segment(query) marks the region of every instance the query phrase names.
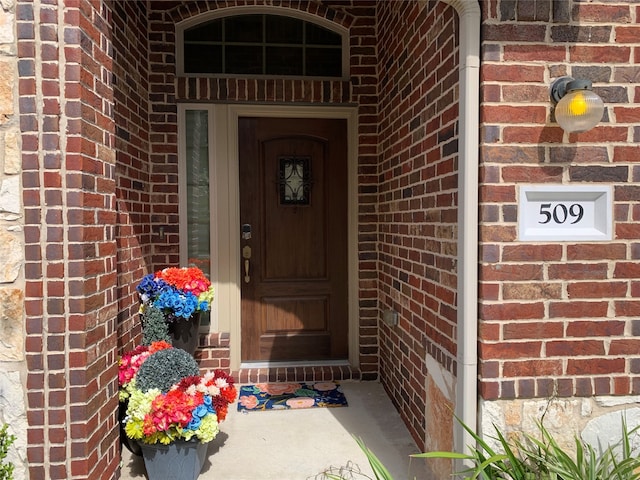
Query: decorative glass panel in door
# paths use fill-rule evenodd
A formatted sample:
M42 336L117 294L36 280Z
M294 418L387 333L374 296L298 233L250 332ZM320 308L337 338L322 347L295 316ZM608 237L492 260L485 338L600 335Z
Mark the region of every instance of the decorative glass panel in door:
M187 110L185 114L186 150L186 189L187 211L187 250L188 266L198 266L209 278L211 271L210 230L210 208L209 199L210 195L209 172L208 110ZM201 324L208 324L210 320L209 313L201 315Z

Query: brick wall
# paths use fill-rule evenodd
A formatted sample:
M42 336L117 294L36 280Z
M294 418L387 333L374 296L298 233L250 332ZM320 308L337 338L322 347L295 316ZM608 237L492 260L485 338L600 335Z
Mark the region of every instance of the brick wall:
M443 4L427 4L419 2L385 2L380 6L378 39L380 82L379 140L380 146L378 207L379 211L379 259L380 311L390 309L398 312L399 325L392 327L380 322L381 369L383 382L419 445L423 447L427 424L442 424L442 418L425 418L427 391L425 358L430 355L447 371L456 375L456 334L457 148L458 91L457 25L453 9Z
M139 299L135 288L143 276L154 271L151 259L155 243L162 243L157 232L151 231L151 191L152 187L151 178L152 167L149 160L149 91L147 13L144 2L114 2L112 16L114 58L113 64L114 115L115 127L117 226L116 236L117 244L118 300L118 339L120 352L128 350L138 343L141 328L138 315Z
M360 335L361 341L360 360L364 378L376 378L378 370L377 342L376 255L375 236L377 219L376 212L377 157L376 112L375 8L377 3L373 1L322 2L268 2L284 9L299 9L349 28L351 33L351 81L276 80L192 78L176 77L175 54L175 24L196 14L237 4L232 1L219 2L210 1L197 3L191 2L154 3L150 16L150 120L151 124L150 145L150 160L153 168L151 201L153 206L152 228L166 224L168 235L162 250L157 247L151 261L157 267L178 263L177 134L177 102L248 102L300 104L333 104L352 103L358 105L359 128L358 167L359 201L359 233L358 244L360 259ZM208 366L217 364L219 349L228 347L228 336L208 338L207 342L214 350L205 349L198 354Z
M638 23L640 5L627 1L579 2L484 1L483 8L481 89L481 216L480 323L481 394L485 400L558 396L627 395L640 393L640 349L638 315L640 311L638 200L640 172L638 151L640 108L640 27ZM517 239L517 185L522 183L611 184L614 189L614 240L610 242L522 242ZM603 122L587 133L567 135L553 120L549 98L550 80L565 75L590 79L606 106Z
M117 399L116 328L116 229L114 132L112 104L109 13L102 3L79 1L44 3L18 1L16 6L19 64L20 121L22 134L23 198L24 206L26 343L28 402L28 457L30 478L69 479L82 478L111 479L119 461L116 422Z
M380 377L420 446L448 413L429 406L452 401L429 387L428 359L453 378L456 372L457 106L457 25L453 9L440 2L405 1L267 2L280 7L302 9L351 29L351 80L329 81L176 78L175 69L175 23L202 11L236 5L232 2L96 2L69 0L63 5L23 1L16 3L24 216L26 339L29 473L32 478L112 478L117 467L116 392L116 352L134 342L138 334L135 285L143 274L178 262L177 103L205 101L358 105L358 218L360 357L364 379ZM607 2L484 0L483 7L481 138L480 392L485 402L550 396L635 395L640 391L638 345L640 301L637 187L637 144L640 140L639 29L640 4L613 0ZM517 240L516 186L521 183L613 183L614 191L615 240L608 243L524 243ZM552 121L548 90L551 79L566 74L590 78L607 105L605 120L588 134L567 135ZM222 365L228 349L228 331L209 334L200 357L207 368ZM379 321L386 308L399 312L399 325L390 327Z

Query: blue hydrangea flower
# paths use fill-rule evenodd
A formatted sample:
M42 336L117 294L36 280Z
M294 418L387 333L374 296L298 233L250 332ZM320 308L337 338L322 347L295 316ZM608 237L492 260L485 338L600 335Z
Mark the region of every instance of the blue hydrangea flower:
M199 427L201 423L201 417L194 415L193 416L192 420L188 423L186 428L192 430L197 430Z
M211 413L216 414L216 412L213 406L213 404L212 397L209 395L205 395L203 399L203 406L205 406L208 412Z

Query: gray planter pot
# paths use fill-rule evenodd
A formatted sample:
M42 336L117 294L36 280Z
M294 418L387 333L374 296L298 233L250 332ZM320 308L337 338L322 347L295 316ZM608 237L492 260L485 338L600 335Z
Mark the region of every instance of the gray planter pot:
M142 443L140 444L147 474L149 480L196 480L198 477L207 457L208 442L204 444L198 441L183 441L179 440L168 445L156 444L151 445Z
M200 318L201 314L200 312L196 312L188 319L179 318L180 319L169 322L169 333L171 337L173 347L183 349L193 356L199 343Z

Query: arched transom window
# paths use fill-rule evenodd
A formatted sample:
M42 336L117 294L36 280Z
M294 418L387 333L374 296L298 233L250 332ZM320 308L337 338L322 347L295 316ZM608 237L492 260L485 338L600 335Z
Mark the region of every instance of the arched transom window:
M183 50L178 52L180 73L186 75L267 76L327 77L332 78L345 76L346 32L339 32L320 24L295 17L262 13L252 13L220 17L185 26L177 31Z

